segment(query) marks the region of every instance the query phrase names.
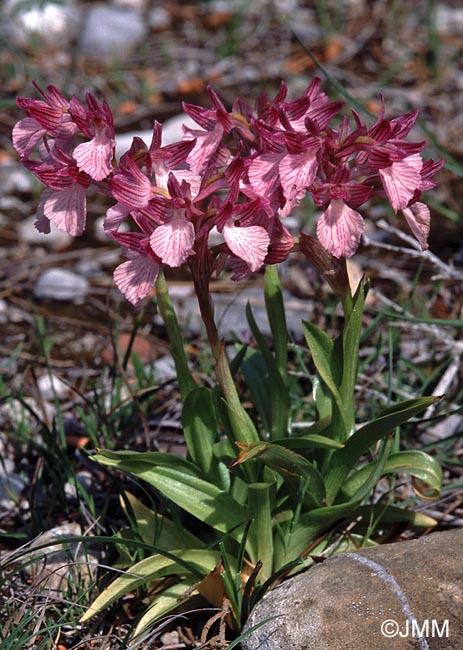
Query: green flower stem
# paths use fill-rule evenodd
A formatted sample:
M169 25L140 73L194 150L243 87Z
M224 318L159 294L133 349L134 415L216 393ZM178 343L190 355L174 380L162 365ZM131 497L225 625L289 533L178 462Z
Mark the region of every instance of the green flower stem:
M181 333L176 314L169 295L166 280L162 271L160 271L156 283L156 294L159 311L165 325L171 345L171 352L175 364L182 400L184 400L191 390L198 387L190 371L184 347L184 341Z
M208 286L204 282L201 276L198 281L194 273L194 283L200 311L207 335L216 364L215 369L217 380L224 394L228 409L230 420L235 438L235 442L249 443L258 441L259 437L254 424L242 405L239 396L231 371L223 340L220 339L214 316L214 307Z

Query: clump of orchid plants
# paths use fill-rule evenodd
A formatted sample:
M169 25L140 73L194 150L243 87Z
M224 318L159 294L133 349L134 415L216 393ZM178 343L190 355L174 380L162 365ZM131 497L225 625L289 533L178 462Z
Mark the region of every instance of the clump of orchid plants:
M151 553L102 592L83 619L91 617L119 597L142 585L151 587L151 605L134 630L137 634L191 595L199 593L223 611L223 618L238 632L254 602L282 576L310 563L310 552L321 553L355 521L350 537L370 541L364 531L374 522L408 521L416 526L433 524L429 518L394 506L392 497L374 501L375 487L382 475L400 472L411 473L418 493L438 496L442 477L438 464L424 452L393 450L391 436L396 428L428 407L435 399L423 397L389 405L370 422L358 423L355 416L355 390L365 288L363 280L352 296L345 261L357 251L364 229L364 212L374 196L386 199L395 213L400 212L422 248L426 248L430 224L430 211L420 196L435 185L433 178L443 163L422 159L425 143L407 140L418 111L387 120L383 105L374 125L366 126L357 112L339 117L344 105L320 91L320 80L315 78L300 98L288 101L284 82L272 100L263 92L252 107L239 97L229 111L212 88L208 88L210 108L184 103L183 109L199 128L184 127L183 140L162 146L162 125L155 120L150 144L135 136L129 150L116 162L114 125L110 107L87 92L86 105L74 97L67 99L53 85L41 91L41 99L17 99L18 106L28 114L13 127L13 142L23 164L46 186L38 206L36 227L49 233L51 224L75 237L85 232L86 198L89 187L115 200L104 221L105 234L120 245L125 259L113 272L116 286L138 308L156 285L156 299L170 338L183 404L182 423L189 455L186 460L161 452L100 451L91 457L97 462L127 471L155 488L166 499L163 514L150 510L131 495L124 494L124 507L139 521L144 547ZM315 371L311 378L317 421L301 433L292 427L293 413L289 395L288 336L277 266L294 251L302 252L323 276L340 300L345 314L342 332L335 339L306 321L302 326ZM264 290L272 341L261 335L249 306L246 314L256 345L236 345L236 356L230 361L218 333L209 289L211 278L230 268L232 280L238 281L264 270ZM215 364L217 383L214 388L198 385L189 368L182 337L167 289L162 267L189 267ZM302 233L295 239L284 222L309 193L319 213L315 237ZM243 408L234 380L240 372L255 397L256 420Z

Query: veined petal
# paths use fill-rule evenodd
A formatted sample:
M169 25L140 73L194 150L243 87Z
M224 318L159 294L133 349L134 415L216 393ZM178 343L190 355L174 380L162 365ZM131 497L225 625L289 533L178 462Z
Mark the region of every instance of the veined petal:
M114 140L99 137L95 136L92 140L79 145L74 149L73 156L80 170L87 172L95 181L100 181L107 177L112 170L112 161L114 149Z
M114 198L123 205L133 209L138 209L147 206L148 202L152 196L153 189L150 181L129 157L126 167L120 166L118 172L109 180L109 187Z
M246 262L252 272L257 271L263 264L268 251L268 247L270 242L270 236L266 229L261 226L257 226L239 227L234 225L231 220L223 227L223 236L228 246L232 253Z
M147 296L151 290L155 282L159 272L160 266L153 260L149 256L140 254L132 254L130 259L117 267L114 272L113 276L116 285L126 298L136 307L140 304L141 300Z
M430 228L430 212L428 207L423 203L417 202L402 210L404 216L414 236L415 236L423 250L428 249L428 239Z
M310 186L315 176L318 166L316 155L314 151L307 151L297 154L289 154L283 157L279 165L279 174L284 193L285 198L290 200L300 192Z
M104 220L104 230L106 233L117 230L123 221L128 215L130 212L130 208L124 207L121 203L118 203L107 210L106 216Z
M269 196L275 189L279 182L279 164L283 155L282 153L269 153L261 155L253 160L250 165L248 171L248 175L250 183L253 189L259 194Z
M174 216L163 225L157 227L152 234L150 238L150 245L155 254L166 264L172 267L179 267L184 263L191 251L195 240L195 233L193 224L185 217L185 213L184 209L174 210Z
M83 234L85 228L86 218L86 192L84 188L77 183L73 183L66 188L61 190L54 190L50 188L45 189L43 193L43 212L44 216L54 223L58 229L72 236L79 236Z
M327 251L337 258L344 257L349 257L353 255L357 249L364 229L364 220L360 214L348 206L341 200L332 200L327 209L319 219L317 225L317 235L319 240Z
M30 117L26 117L15 124L12 134L13 145L18 154L22 157L29 155L36 145L46 133L46 129L42 127L36 119Z
M423 164L420 154L414 154L399 162L395 162L388 167L379 170L380 177L387 196L395 212L406 207L414 195L416 189L419 189L421 185L421 176L420 172Z

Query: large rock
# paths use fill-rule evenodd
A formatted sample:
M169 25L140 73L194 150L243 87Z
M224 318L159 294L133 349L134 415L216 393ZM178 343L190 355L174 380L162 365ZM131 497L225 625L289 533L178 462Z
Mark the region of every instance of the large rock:
M243 650L400 650L462 650L463 643L463 528L451 531L431 534L414 541L384 545L351 553L339 554L288 580L270 592L257 604L247 622L245 631L269 619L266 623L251 633L241 644Z

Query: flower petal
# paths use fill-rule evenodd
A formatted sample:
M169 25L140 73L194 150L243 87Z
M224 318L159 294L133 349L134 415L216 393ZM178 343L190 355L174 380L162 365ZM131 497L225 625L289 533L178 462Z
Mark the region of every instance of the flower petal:
M74 149L73 156L80 170L87 172L95 181L100 181L107 177L112 170L112 161L114 149L114 140L103 138L99 136L95 136L92 140L79 145Z
M173 210L174 213L171 219L164 224L155 229L150 238L150 245L155 254L166 264L172 267L179 267L184 263L191 251L195 238L195 233L193 224L186 218L184 209Z
M344 257L351 257L357 249L364 229L364 220L360 214L348 206L341 200L332 200L326 210L317 222L317 235L319 240L327 251L337 258Z
M119 289L130 302L136 307L140 304L141 300L146 297L151 290L156 280L160 267L156 262L146 255L132 254L131 259L118 266L114 272L114 279L115 283Z
M234 225L231 220L223 227L223 236L231 252L246 262L252 272L257 271L263 264L268 251L268 247L270 242L270 236L266 229L261 226L257 226L239 227Z
M423 203L417 202L402 210L404 216L414 236L415 236L423 250L428 249L428 239L430 228L430 212L428 207Z
M83 234L85 228L86 218L86 191L79 183L74 183L61 190L54 190L50 188L45 189L42 194L43 215L48 219L53 222L58 229L72 236L79 236Z
M420 172L423 164L421 156L417 153L406 158L402 161L392 163L390 166L379 170L380 175L384 190L395 212L401 209L406 208L409 202L413 197L416 189L420 188L421 184L421 176Z

